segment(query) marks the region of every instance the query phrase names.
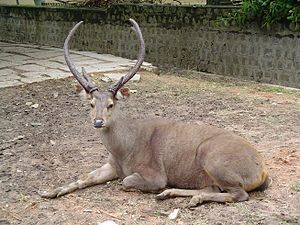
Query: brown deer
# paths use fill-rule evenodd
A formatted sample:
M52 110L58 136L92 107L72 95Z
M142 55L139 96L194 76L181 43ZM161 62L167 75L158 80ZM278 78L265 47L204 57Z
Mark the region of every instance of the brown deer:
M122 183L125 190L135 189L146 192L157 192L171 186L174 189L166 189L156 196L158 200L179 196L192 196L189 206L192 207L207 201L222 202L235 202L248 200L249 196L247 192L255 190L264 190L269 186L270 182L267 171L263 162L257 151L244 139L228 131L196 122L189 123L169 120L165 118L140 120L132 119L118 108L118 100L120 96L124 97L128 96L128 92L119 90L136 74L143 62L145 54L145 45L139 26L134 20L129 19L140 42L140 47L138 59L134 67L116 83L104 91L100 91L92 82L83 68L81 73L76 69L69 56L69 41L78 27L82 22L78 23L70 32L64 43L64 56L70 70L80 84L91 97L91 117L94 127L99 129L101 140L109 152L108 162L101 167L91 172L84 178L48 192L40 193L42 197L51 198L58 197L82 188L103 183L118 178L122 179Z

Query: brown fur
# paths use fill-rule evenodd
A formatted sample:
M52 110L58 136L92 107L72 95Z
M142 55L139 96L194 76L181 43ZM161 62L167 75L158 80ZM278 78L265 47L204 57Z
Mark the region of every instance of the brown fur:
M101 140L110 153L108 163L99 169L89 174L86 178L48 192L40 193L44 197L56 197L68 193L77 189L105 182L109 180L118 178L123 179L123 185L125 189L137 189L142 191L153 192L169 187L180 188L178 189L168 189L157 195L157 199L163 199L178 196L193 196L189 205L191 207L206 201L226 202L243 201L248 199L247 192L261 188L265 189L269 184L268 174L264 164L256 149L244 139L232 133L222 129L196 122L187 123L165 119L156 119L140 120L132 119L118 109L117 100L111 92L98 92L93 95L91 115L93 122L98 119L105 121L103 127L99 129ZM128 95L129 91L122 91Z

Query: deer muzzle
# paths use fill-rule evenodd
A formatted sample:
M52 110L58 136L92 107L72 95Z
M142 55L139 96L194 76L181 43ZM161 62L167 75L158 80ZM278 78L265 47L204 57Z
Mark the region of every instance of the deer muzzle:
M102 119L95 119L94 123L94 127L97 128L102 128L104 125L104 120Z

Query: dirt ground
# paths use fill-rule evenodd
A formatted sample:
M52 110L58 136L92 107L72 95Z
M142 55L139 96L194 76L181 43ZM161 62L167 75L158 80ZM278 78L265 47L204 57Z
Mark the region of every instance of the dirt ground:
M47 190L75 180L80 176L95 169L104 163L108 154L91 122L89 116L89 104L83 103L75 92L74 79L55 80L32 84L22 87L0 89L0 220L0 224L96 224L110 219L119 224L270 224L300 224L300 92L277 87L207 76L201 76L197 79L192 78L195 74L187 72L178 75L188 75L189 78L164 74L160 76L144 71L141 82L128 85L136 91L122 108L134 117L158 116L188 121L197 120L233 131L245 137L258 148L265 160L273 181L272 186L264 192L255 192L250 194L250 200L246 202L230 204L206 203L192 210L185 208L190 199L180 198L156 201L153 194L122 191L120 181L114 181L75 192L57 199L43 199L36 193L41 190ZM168 214L180 207L178 219L174 221L168 220ZM99 76L93 76L102 89L108 84L99 81Z

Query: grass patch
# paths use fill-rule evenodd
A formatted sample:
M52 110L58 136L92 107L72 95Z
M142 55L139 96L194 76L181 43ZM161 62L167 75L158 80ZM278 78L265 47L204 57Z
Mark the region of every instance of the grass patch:
M291 184L291 188L293 191L300 192L300 181L296 181L292 183Z

